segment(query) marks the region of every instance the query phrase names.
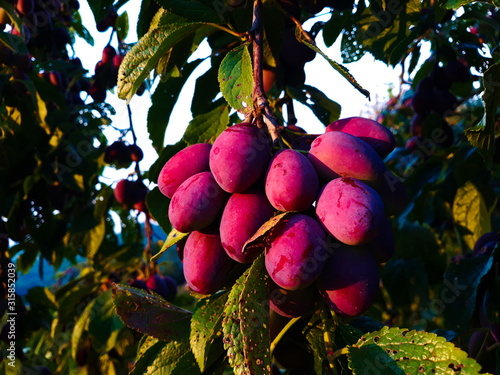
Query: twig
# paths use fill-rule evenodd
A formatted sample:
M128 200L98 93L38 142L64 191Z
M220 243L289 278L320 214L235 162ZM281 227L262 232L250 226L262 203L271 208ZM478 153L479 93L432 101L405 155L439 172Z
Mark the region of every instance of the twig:
M278 138L280 130L283 128L274 117L263 88L262 70L263 66L263 50L262 13L262 0L254 0L252 27L250 31L250 34L253 47L253 75L254 83L252 95L252 100L254 104L255 112L256 112L254 116L257 120L258 125L262 119L268 130L273 141Z

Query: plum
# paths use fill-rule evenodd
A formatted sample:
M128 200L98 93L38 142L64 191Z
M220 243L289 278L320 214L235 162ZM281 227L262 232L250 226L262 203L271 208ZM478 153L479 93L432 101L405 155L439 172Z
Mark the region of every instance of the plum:
M378 293L379 281L379 274L378 265L370 251L364 246L348 246L344 245L334 250L325 263L323 271L318 279L316 283L320 294L328 306L337 313L344 316L356 316L361 314L367 310L373 303Z
M275 209L282 211L304 211L308 209L316 199L319 187L319 178L313 166L306 156L297 151L291 149L287 149L276 154L273 158L269 166L266 177L265 190L267 197Z
M184 276L189 287L195 292L202 294L210 294L214 293L222 287L227 278L230 271L237 263L230 258L223 249L220 236L216 230L212 228L202 231L194 231L190 233L185 244L183 261L184 267Z
M338 131L332 131L321 135L312 142L310 152L308 156L319 176L323 179L328 181L340 177L352 177L367 182L375 182L380 179L386 169L383 161L374 149L365 142L357 137L350 134Z
M361 117L352 117L348 118L340 119L330 124L326 128L325 132L340 131L353 135L361 139L367 143L382 157L384 157L394 149L396 145L396 139L390 130L378 122L373 120Z
M189 178L181 184L174 194L170 203L168 210L168 217L173 227L180 232L188 232L204 228L211 224L221 213L229 195L222 190L216 182L211 172L200 172Z
M252 185L262 176L266 169L270 158L270 141L263 131L249 123L241 123L232 126L223 131L216 139L210 151L209 160L210 169L213 174L215 179L222 189L230 193L235 193L244 191Z
M167 161L161 170L158 179L158 188L163 194L169 198L173 198L172 197L178 187L186 180L197 173L210 171L209 164L209 155L212 145L205 143L198 143L187 147L177 153Z
M292 291L281 288L273 283L271 287L269 299L270 301L270 308L275 312L280 315L288 318L292 318L302 316L312 312L316 304L317 290L314 285L310 285L308 288Z
M260 253L258 247L243 254L242 249L245 243L260 227L263 224L272 217L275 211L267 199L263 189L254 186L242 193L234 193L228 200L223 212L220 225L221 240L225 250L230 257L240 263L248 263L253 261Z
M381 264L386 262L390 260L395 253L396 250L395 245L395 240L394 235L390 221L385 217L384 217L379 225L379 234L372 241L367 244L367 246L372 253L377 263Z
M266 268L272 280L280 287L289 290L295 290L302 289L312 284L320 274L329 251L326 234L320 224L314 219L303 214L293 214L279 222L270 234L268 240L269 244L265 256L265 262Z
M366 243L374 239L379 233L379 224L384 217L384 205L378 193L373 189L359 180L348 178L340 178L331 181L324 187L318 199L316 207L316 213L320 221L329 233L344 244L351 245L358 245Z

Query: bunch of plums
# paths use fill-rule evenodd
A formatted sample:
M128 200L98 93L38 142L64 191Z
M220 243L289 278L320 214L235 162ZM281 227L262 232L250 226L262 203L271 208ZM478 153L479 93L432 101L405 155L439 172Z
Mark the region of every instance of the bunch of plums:
M368 309L377 295L379 282L378 264L387 261L395 251L391 225L387 217L401 211L405 204L405 187L386 167L382 158L394 149L395 139L391 132L376 121L358 117L339 120L329 125L325 133L316 137L308 151L285 149L272 153L272 143L268 133L249 123L236 124L223 131L212 144L202 143L191 145L171 157L162 168L158 180L159 190L170 199L168 218L177 231L189 234L183 246L184 273L189 289L202 294L211 294L225 286L229 273L237 263L252 263L265 249L265 266L273 283L270 300L271 308L284 316L300 316L315 306L317 290L334 312L349 316L359 315ZM247 242L263 224L279 213L288 212L265 234L265 246L246 246Z

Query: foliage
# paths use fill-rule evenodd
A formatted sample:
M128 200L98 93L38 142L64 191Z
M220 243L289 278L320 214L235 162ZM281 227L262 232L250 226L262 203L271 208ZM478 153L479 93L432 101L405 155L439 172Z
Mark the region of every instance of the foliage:
M16 325L14 361L5 355L0 368L9 375L23 371L90 374L226 374L315 373L319 374L406 373L498 373L500 325L498 250L483 235L500 230L498 205L499 153L499 17L498 2L442 1L435 2L399 1L261 1L143 0L137 27L140 38L132 47L124 42L129 26L127 13L118 11L127 1L89 1L99 31L111 30L111 43L92 76L78 63L78 51L70 51L76 34L93 43L78 13L78 2L63 0L54 8L39 0L26 15L20 2L0 1L1 24L7 24L0 33L0 211L0 255L2 338L10 346L8 313L15 300ZM373 306L361 317L347 318L332 312L320 301L312 312L295 319L279 317L269 309L270 283L262 255L251 264L235 266L229 282L213 295L198 295L181 287L167 298L146 282L163 273L184 282L169 254L181 250L187 235L171 228L167 215L170 200L153 187L146 198L123 201L114 185L103 177L104 168L132 167L130 179L154 187L163 166L176 152L198 142L212 143L227 126L246 121L267 129L276 150L291 147L299 150L293 102L305 103L325 126L341 117L341 106L316 88L305 84L304 65L308 60L291 63L295 56L287 56L284 41L289 29L299 57L315 51L333 67L327 79L346 79L367 98L369 94L343 64L357 61L366 53L391 66L403 66L401 89L379 112L377 120L394 133L398 147L384 159L388 168L405 186L409 195L403 211L390 217L397 253L380 268L381 290ZM146 127L159 158L149 171L140 171L137 158L111 156L111 143L103 134L115 110L105 102L106 91L115 87L119 97L127 101L154 86ZM209 44L211 68L197 78L191 108L192 119L180 143L164 145L165 134L180 91L201 61L190 58L203 41ZM435 99L450 93L456 100L443 111L434 103L419 126L415 125L418 108L417 98L426 78L458 61L470 75L453 81L446 90L434 86ZM32 288L22 297L9 290L9 265L14 257L19 278L37 264L42 275L44 260L61 272L58 285ZM266 247L272 233L286 217L287 213L271 218L245 245L246 250ZM340 40L343 62L335 62L315 45L320 37L328 47ZM153 221L169 234L165 241L153 242ZM126 145L126 134L136 139L132 122L116 142ZM50 18L49 24L33 23L33 14ZM262 69L272 71L275 79L268 86ZM321 13L326 21L313 22ZM430 56L421 52L429 45ZM114 233L118 222L122 233Z

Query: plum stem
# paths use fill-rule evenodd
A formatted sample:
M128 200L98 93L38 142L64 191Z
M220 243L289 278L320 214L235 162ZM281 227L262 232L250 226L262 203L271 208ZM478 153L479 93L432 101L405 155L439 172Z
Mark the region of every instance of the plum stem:
M294 318L293 318L288 322L274 339L270 346L270 352L272 356L272 354L276 346L289 329L302 317L296 317Z
M252 94L252 100L254 104L255 117L257 120L257 125L261 125L262 120L266 126L273 141L278 138L280 130L283 128L274 117L263 88L263 76L262 72L263 68L263 43L262 10L262 0L254 0L252 26L249 33L253 48L253 54L252 58L253 68L253 78L254 82Z

